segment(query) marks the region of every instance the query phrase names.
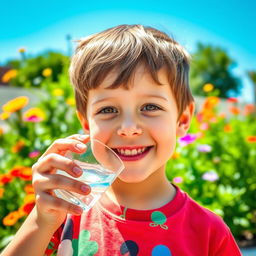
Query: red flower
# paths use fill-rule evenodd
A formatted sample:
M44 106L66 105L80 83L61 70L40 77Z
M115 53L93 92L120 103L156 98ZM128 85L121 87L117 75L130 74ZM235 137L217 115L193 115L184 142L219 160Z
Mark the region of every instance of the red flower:
M18 177L24 180L31 180L32 178L32 171L30 167L18 166L15 167L9 172L12 177Z
M0 175L0 184L6 184L12 181L13 177L9 174L2 174L4 175Z
M234 97L231 97L227 99L227 102L232 103L237 103L238 101L238 99Z

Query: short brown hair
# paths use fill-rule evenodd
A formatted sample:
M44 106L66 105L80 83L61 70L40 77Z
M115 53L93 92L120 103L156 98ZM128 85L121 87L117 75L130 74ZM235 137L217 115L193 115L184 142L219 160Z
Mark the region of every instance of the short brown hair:
M117 75L115 80L109 88L116 88L121 85L126 88L129 81L139 64L144 64L147 69L156 83L160 84L156 73L163 67L166 67L171 88L175 98L180 116L188 104L194 100L190 90L189 83L189 66L190 56L183 47L165 33L151 27L147 27L140 25L120 25L92 35L80 40L72 59L69 71L71 81L75 90L76 105L79 112L86 117L87 101L88 91L99 86L107 75L114 70Z

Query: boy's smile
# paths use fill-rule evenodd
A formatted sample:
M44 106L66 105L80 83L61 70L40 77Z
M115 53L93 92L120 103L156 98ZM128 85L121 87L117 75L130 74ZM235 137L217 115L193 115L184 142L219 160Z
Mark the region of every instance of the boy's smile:
M121 160L126 161L136 161L144 157L149 151L152 147L153 146L124 146L120 147L114 148L113 149L116 153L121 159Z

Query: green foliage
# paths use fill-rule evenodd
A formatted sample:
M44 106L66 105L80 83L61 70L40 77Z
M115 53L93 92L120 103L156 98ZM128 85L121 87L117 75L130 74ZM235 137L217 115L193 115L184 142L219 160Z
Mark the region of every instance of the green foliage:
M64 69L66 68L69 63L69 58L60 53L54 52L46 52L46 53L39 55L35 57L25 57L21 60L12 60L7 63L7 65L13 68L18 70L18 75L11 80L11 85L21 87L27 88L34 87L41 87L42 83L48 76L43 75L43 71L46 69L50 69L52 73L51 76L51 80L55 82L59 80L58 78L59 74L63 73Z
M218 96L224 98L228 98L231 92L235 95L239 94L240 87L240 83L239 79L235 77L232 73L232 69L235 65L235 63L222 48L210 46L206 46L199 43L195 52L192 56L191 68L190 77L190 82L192 90L195 95L207 96L203 89L203 86L208 83L214 84L214 90L212 96Z

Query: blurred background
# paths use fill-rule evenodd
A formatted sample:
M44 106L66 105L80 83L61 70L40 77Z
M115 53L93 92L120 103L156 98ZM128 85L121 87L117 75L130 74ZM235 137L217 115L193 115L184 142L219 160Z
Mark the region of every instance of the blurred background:
M179 186L198 202L221 216L229 226L240 246L244 251L244 255L253 255L253 247L256 243L256 177L255 173L256 153L256 131L255 114L256 92L256 49L255 16L256 2L252 0L244 1L239 0L191 1L172 1L160 0L156 2L145 1L111 2L100 1L90 2L75 0L71 1L61 0L40 2L28 0L28 1L1 2L0 67L0 228L0 251L9 242L34 205L34 195L31 183L31 167L45 150L56 138L63 137L82 131L75 114L75 104L72 90L67 73L70 58L76 46L76 40L119 24L141 24L155 27L167 33L184 46L192 56L190 79L191 87L196 100L196 113L189 134L183 138L177 140L177 149L167 165L167 175L170 180Z

